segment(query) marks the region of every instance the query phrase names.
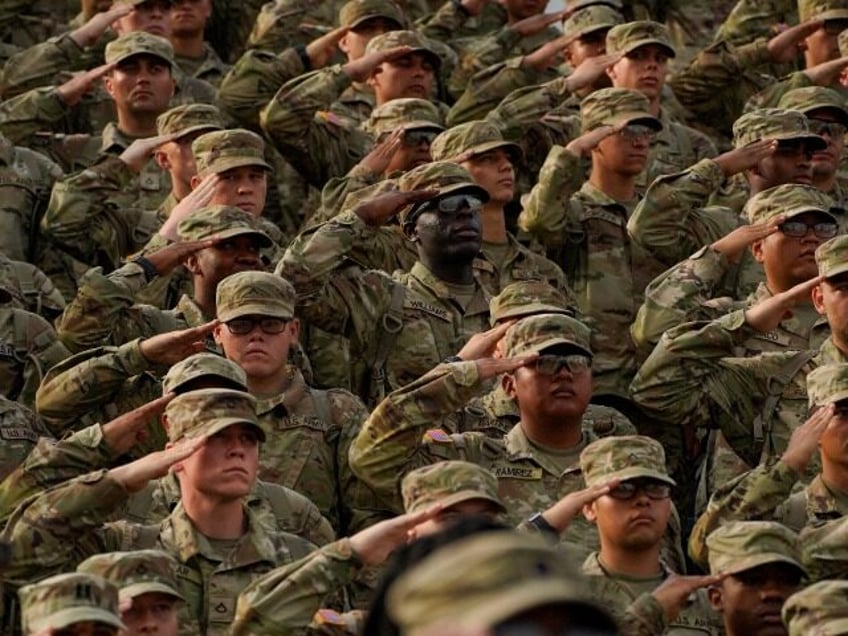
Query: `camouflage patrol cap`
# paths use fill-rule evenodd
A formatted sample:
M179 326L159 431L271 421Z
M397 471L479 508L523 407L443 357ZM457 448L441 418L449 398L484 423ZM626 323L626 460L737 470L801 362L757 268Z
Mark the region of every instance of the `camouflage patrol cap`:
M810 408L834 403L848 399L848 363L834 363L820 366L809 373L806 380L809 403Z
M533 353L539 353L551 347L559 345L568 345L580 350L584 355L593 356L590 346L590 330L584 323L572 317L559 313L541 313L522 318L508 329L503 341L503 356L510 357Z
M611 480L625 481L640 478L649 478L672 485L677 483L666 473L666 461L663 446L652 438L640 435L601 438L589 444L580 454L580 464L587 487L603 484Z
M494 326L504 320L537 314L555 314L559 313L569 316L574 316L574 311L569 306L568 300L564 293L545 281L535 280L520 280L505 286L498 295L493 297L490 301L490 324Z
M158 135L165 135L177 134L181 137L200 131L220 130L224 128L222 116L218 108L209 104L194 103L177 106L167 111L158 116L156 122Z
M662 24L651 21L636 21L615 25L608 31L606 41L606 54L622 53L627 54L642 46L650 44L656 44L665 48L670 57L675 57L676 53L667 28Z
M810 86L790 90L782 96L778 104L779 108L798 111L808 115L813 111L826 109L835 115L841 123L848 125L848 114L843 97L833 89L820 86Z
M175 364L169 369L162 382L163 394L178 392L180 388L193 381L200 378L218 378L226 388L238 388L247 392L246 375L243 369L237 364L218 354L209 352L202 352L193 355Z
M211 173L218 174L231 169L247 166L255 166L270 170L270 166L265 160L265 143L262 137L246 129L227 129L207 133L195 139L192 145L192 151L196 164L198 177Z
M709 556L710 573L714 575L723 574L735 574L770 563L784 563L795 567L804 573L801 563L800 546L797 534L782 524L770 521L732 521L726 523L711 533L706 540Z
M662 123L649 112L650 103L645 95L637 91L623 88L605 88L593 92L581 101L581 125L583 133L607 125L613 126L624 123L643 124L658 131L662 129Z
M593 4L574 11L563 23L563 36L570 38L579 38L591 33L612 27L624 23L624 18L619 11L605 4Z
M175 63L173 47L167 39L141 31L134 31L121 36L106 45L104 57L107 64L119 63L133 56L145 54L157 57L163 60L173 67Z
M382 18L393 21L399 29L403 28L406 20L399 6L391 0L349 0L339 11L339 25L354 29L365 21L377 18Z
M135 551L102 553L90 557L77 566L77 572L87 573L97 575L114 584L118 588L120 600L131 599L146 593L160 593L175 597L181 600L186 600L177 589L176 571L178 564L172 556L160 550L147 549Z
M266 434L256 414L256 399L247 392L220 388L211 388L186 392L177 396L169 402L166 408L169 441L173 443L184 437L192 438L200 436L210 436L230 426L243 423L252 425L260 434L261 441L265 442Z
M848 633L848 581L836 580L834 581L822 581L799 590L785 601L782 610L782 619L788 630L789 636L841 636Z
M818 247L815 254L816 261L818 265L818 274L826 278L830 278L848 271L848 236L841 235L833 238Z
M788 183L761 191L750 198L744 206L743 211L751 224L761 223L779 215L790 218L811 212L822 213L835 222L838 222L833 212L834 204L833 200L820 189L807 185Z
M216 293L217 317L223 323L243 316L254 315L273 317L290 320L294 315L296 293L290 283L279 276L267 272L253 271L246 271L233 274L223 279L218 285Z
M397 30L381 34L371 39L366 47L366 55L376 51L382 51L402 46L406 46L411 48L410 53L418 53L427 57L437 70L442 66L442 60L434 46L422 35L415 31L409 30Z
M463 193L479 198L485 203L489 198L487 191L475 183L469 173L463 168L457 164L448 162L431 162L414 168L401 176L397 181L398 189L402 191L425 190L434 190L439 193L430 201L456 194ZM398 213L398 220L402 228L407 228L412 225L415 219L426 206L426 203L407 206Z
M825 20L848 19L848 8L844 0L798 0L798 9L800 22L806 22L812 20Z
M507 530L478 533L454 542L440 549L403 573L389 589L386 601L387 612L405 634L415 634L420 630L443 621L455 627L491 628L520 613L542 605L561 604L572 605L581 616L597 614L598 620L612 628L613 622L589 597L584 579L570 559L552 548L539 537Z
M442 461L411 471L405 475L401 483L401 489L405 512L409 513L420 511L438 503L445 509L464 501L479 499L490 501L502 511L506 509L498 494L498 479L488 470L476 464L463 461Z
M68 573L50 577L33 584L21 587L18 592L21 608L21 620L24 634L36 633L49 629L60 630L78 623L90 621L100 623L119 629L126 629L120 619L117 588L110 582L99 576L86 573Z
M827 578L848 578L848 516L805 527L800 534L802 554L802 562L809 575L810 580L821 580Z
M754 109L738 118L733 125L733 143L735 148L740 148L759 140L765 139L805 141L811 150L821 150L827 147L827 142L821 137L810 132L808 119L802 112L795 110L788 110L780 108Z
M485 121L478 120L468 122L451 127L438 135L431 144L430 151L434 161L463 161L469 158L497 149L502 149L509 153L514 162L521 158L521 150L517 144L504 140L500 131L495 125Z
M430 101L414 98L399 98L388 101L373 110L366 125L365 129L377 137L383 134L391 132L396 129L407 130L419 129L444 130L443 118L437 107Z
M571 0L566 3L569 10L574 11L591 6L608 6L619 11L622 11L624 6L622 0Z
M178 224L178 234L182 241L198 240L215 236L223 239L243 235L254 235L260 239L264 247L269 247L273 243L269 236L259 229L255 219L250 214L239 208L231 206L215 205L194 211Z
M848 55L848 29L841 31L838 37L838 44L840 55L844 57Z

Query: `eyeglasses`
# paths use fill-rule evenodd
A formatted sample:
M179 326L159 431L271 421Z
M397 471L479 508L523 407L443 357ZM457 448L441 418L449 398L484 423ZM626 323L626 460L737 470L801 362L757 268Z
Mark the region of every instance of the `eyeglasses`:
M661 500L670 498L671 487L668 484L654 480L637 480L625 480L609 491L608 495L615 499L623 501L631 500L636 497L637 493L644 492L651 500Z
M656 135L657 131L649 126L640 124L627 124L619 133L623 138L631 142L645 139L649 141L653 139Z
M814 119L810 119L809 122L810 131L815 134L821 136L828 135L831 139L844 137L848 129L845 125L841 123Z
M812 224L808 224L801 221L791 220L783 223L779 227L780 231L785 235L792 238L804 238L811 229L815 236L822 239L829 239L835 237L838 231L838 224L831 222L820 222Z
M280 334L285 328L289 320L275 317L243 317L233 319L225 323L229 331L235 335L246 335L252 332L254 328L258 325L263 333L268 334Z
M848 20L842 19L838 19L834 20L825 20L824 27L825 32L829 35L838 35L844 30L848 29Z
M438 134L438 132L431 130L413 130L404 131L403 140L403 145L407 147L416 147L424 143L431 145L433 141Z
M467 208L473 211L478 211L483 209L483 201L479 198L472 195L460 194L456 195L448 196L436 200L426 201L419 206L413 213L428 211L437 211L441 214L450 215L454 215L463 208Z
M561 372L564 368L568 369L570 373L575 374L586 372L591 366L591 358L582 354L560 355L547 354L539 356L535 361L535 370L541 374L553 376Z
M796 139L784 139L778 141L777 154L786 157L797 157L801 155L805 156L807 159L811 159L814 151L805 141Z

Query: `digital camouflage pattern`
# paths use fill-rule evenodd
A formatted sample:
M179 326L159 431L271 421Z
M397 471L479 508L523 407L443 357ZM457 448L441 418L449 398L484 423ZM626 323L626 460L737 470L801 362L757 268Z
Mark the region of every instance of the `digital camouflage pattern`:
M709 569L711 574L735 574L764 565L774 563L792 565L803 573L798 535L779 523L768 521L739 521L725 524L707 536L706 544L709 551Z
M834 277L848 270L848 237L842 236L837 236L818 247L815 256L819 271L819 275L829 278Z
M255 133L242 129L229 129L207 133L195 139L192 145L192 152L195 158L198 176L204 176L208 174L218 174L234 168L248 166L255 166L270 170L270 166L265 159L265 144L261 137Z
M836 115L842 123L848 124L848 114L843 97L835 90L821 86L809 86L788 91L782 96L778 104L778 108L799 111L806 115L817 110L826 110Z
M203 436L208 437L234 424L249 424L260 433L260 441L265 441L265 432L256 415L256 399L248 393L230 389L200 389L180 394L168 403L165 414L168 418L168 440L173 443L185 437L191 438Z
M412 98L401 98L391 100L373 110L369 119L363 128L378 138L395 130L429 129L436 131L444 131L444 124L442 115L437 107L430 101Z
M805 529L800 533L803 564L809 576L809 581L814 582L826 579L844 579L848 570L848 552L846 540L848 536L848 517L843 516Z
M95 555L88 558L77 567L77 572L92 574L102 577L116 586L120 600L132 599L143 594L158 593L184 600L177 589L178 585L176 578L178 565L175 559L164 552L156 550L140 550L132 552L114 552Z
M136 31L120 36L106 45L104 57L107 64L117 64L135 55L149 55L160 58L174 67L174 51L172 45L167 39L141 31Z
M454 194L465 193L478 198L485 203L489 198L488 192L474 182L470 174L463 168L457 164L443 161L439 162L434 161L414 168L405 173L397 180L398 188L403 191L432 190L438 192L433 201ZM407 206L398 212L397 217L399 223L406 233L422 210L426 207L426 202Z
M119 629L125 629L119 614L117 589L113 584L97 575L85 573L69 573L50 577L34 584L23 587L19 591L21 602L22 622L24 633L35 634L49 629L62 630L75 624L91 621Z
M838 402L848 398L848 364L830 364L816 368L807 375L807 386L810 409Z
M514 164L521 158L521 150L519 145L505 139L498 128L493 124L482 120L478 120L456 125L439 134L433 141L430 148L433 161L464 161L472 157L498 149L502 149L508 153Z
M224 323L237 318L250 315L274 317L289 320L295 316L295 290L287 281L275 275L264 272L249 271L232 274L220 282L216 291L217 319Z
M510 318L518 318L537 313L561 313L565 315L573 315L574 310L569 298L563 292L543 281L528 280L524 281L516 281L504 287L498 295L493 297L490 303L490 317L492 326Z
M354 29L365 21L376 18L382 18L394 22L400 29L406 23L406 19L399 5L391 0L349 0L340 9L338 15L338 22L340 26L344 26Z
M764 139L791 140L805 141L813 149L824 149L827 141L809 131L809 121L801 111L781 108L752 109L737 119L733 126L733 139L734 147L741 148L753 142Z
M663 482L672 486L677 485L665 470L665 453L661 444L652 438L638 435L634 436L608 437L594 441L581 452L580 465L588 488L614 480L625 481L640 478L647 478Z
M547 349L559 345L566 345L577 349L585 355L591 357L592 353L589 342L590 338L589 329L581 322L564 314L546 314L542 313L524 317L510 327L503 339L502 346L503 356L512 357L543 352Z
M156 122L158 135L178 135L178 138L202 131L222 130L225 126L220 110L215 106L204 104L188 104L175 107L158 116Z
M788 219L810 212L817 212L827 217L834 223L838 222L833 210L834 202L828 195L817 188L811 186L796 184L785 184L759 192L751 197L745 205L744 212L751 224L763 223L779 215L783 215Z
M848 8L839 0L798 0L798 10L800 21L805 22L812 20L831 20L848 19Z
M564 22L562 28L565 38L580 38L593 32L611 28L624 23L624 18L619 11L612 7L604 4L595 4L576 9Z
M650 105L647 97L637 91L621 88L604 88L593 92L581 102L581 125L584 132L604 126L615 126L624 123L644 124L656 130L662 129L662 123L649 112Z
M235 363L222 356L209 352L201 352L193 355L171 366L168 371L162 379L162 395L174 392L179 392L180 388L199 378L214 378L222 380L222 384L235 385L228 388L238 388L247 392L247 380L244 370Z
M437 71L442 66L442 59L439 55L438 51L428 39L416 31L408 30L398 30L380 34L369 41L366 47L366 55L373 52L388 50L402 46L410 47L410 53L418 53L426 56Z
M489 471L479 465L463 461L444 461L410 471L403 478L400 486L405 512L410 513L426 509L436 504L440 505L442 510L447 510L458 503L469 500L485 500L495 505L501 512L505 509L498 494L498 479Z
M786 600L782 610L782 618L788 629L789 636L837 636L846 632L848 626L848 581L823 581L801 589Z
M215 236L222 239L245 235L257 236L265 247L272 244L271 238L259 228L255 218L240 208L222 205L216 205L193 211L178 224L178 233L181 240L188 241L198 240Z
M644 20L615 25L608 31L606 39L606 50L607 54L622 53L627 54L642 46L650 44L656 44L666 49L666 53L671 57L675 57L676 53L666 26L656 22Z

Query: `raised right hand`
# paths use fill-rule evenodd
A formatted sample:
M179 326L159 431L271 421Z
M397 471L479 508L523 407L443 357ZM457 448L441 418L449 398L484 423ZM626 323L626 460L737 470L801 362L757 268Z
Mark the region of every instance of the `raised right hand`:
M799 284L786 291L775 294L759 302L745 310L745 320L753 328L762 333L766 333L778 327L781 321L791 317L793 308L811 300L811 293L813 289L824 281L824 277L818 276Z
M112 63L99 66L84 72L75 74L67 81L57 87L56 92L63 103L70 107L77 105L87 93L92 90L96 82L116 68L116 64Z
M740 226L712 244L711 247L723 255L732 263L738 263L744 253L753 243L779 231L779 226L784 220L784 216L777 216L765 222Z

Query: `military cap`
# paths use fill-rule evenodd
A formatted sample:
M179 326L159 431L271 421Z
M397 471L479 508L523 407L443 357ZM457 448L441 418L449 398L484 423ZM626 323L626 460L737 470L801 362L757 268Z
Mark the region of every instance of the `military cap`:
M723 574L735 574L770 563L784 563L795 567L804 573L801 563L800 546L797 534L781 524L773 521L732 521L726 523L710 534L706 540L709 556L710 573L714 575Z
M810 408L827 405L848 399L848 363L833 363L820 366L809 373L806 380L807 390Z
M339 22L341 26L354 29L365 21L377 18L382 18L393 21L399 30L405 25L405 18L399 6L391 0L350 0L339 10Z
M542 605L561 604L573 605L582 616L595 615L611 629L614 623L602 610L596 607L587 592L588 586L578 570L566 556L553 549L539 537L507 530L478 533L456 541L438 550L402 574L388 590L386 604L388 614L400 626L402 634L410 634L442 621L449 621L451 626L460 627L491 628L520 613Z
M545 281L535 280L518 280L504 287L499 294L490 300L490 324L494 326L504 320L536 314L555 314L559 313L569 316L573 316L574 312L569 306L568 300L564 293Z
M779 108L754 109L738 118L733 125L734 147L739 148L763 139L790 140L805 141L812 150L821 150L827 147L827 142L821 137L810 132L808 119L802 112L795 110L790 110Z
M424 36L415 31L407 30L397 30L381 34L371 39L366 47L366 55L376 51L382 51L402 46L406 46L411 48L410 53L418 53L428 57L436 69L441 68L442 60L435 48Z
M614 26L624 23L624 19L620 12L606 4L592 4L576 10L563 22L563 36L576 39L599 30L612 28Z
M812 20L827 20L848 19L848 5L846 5L845 0L798 0L798 9L800 21L805 22Z
M581 120L582 130L586 132L607 125L613 126L624 123L644 124L658 131L662 129L662 123L649 112L650 103L645 95L637 91L623 88L605 88L593 92L581 101Z
M162 382L163 395L174 392L189 383L199 378L217 378L223 381L223 385L230 388L238 388L247 392L246 374L243 369L237 364L218 354L209 352L202 352L193 355L175 364L169 369Z
M273 242L270 237L258 228L256 221L250 214L239 208L231 206L215 205L194 211L178 224L178 233L182 241L198 240L215 236L223 239L243 235L253 235L258 237L266 248L271 246Z
M141 31L135 31L121 36L106 45L104 57L107 64L119 63L133 56L143 54L155 56L165 61L173 67L175 63L173 47L167 39Z
M216 293L217 317L223 323L243 316L256 315L288 319L294 318L296 292L289 282L279 276L270 273L257 271L246 271L233 274L222 280L218 285Z
M246 166L255 166L270 170L271 168L265 160L265 141L258 135L248 130L242 129L226 129L207 133L195 139L192 145L192 152L194 156L198 175L204 175L210 173L218 174L234 168Z
M416 512L438 503L445 509L464 501L478 499L490 501L503 511L506 509L498 494L498 480L489 470L477 464L461 461L443 461L416 469L406 474L401 483L401 491L404 503L404 508L407 513Z
M635 21L614 26L608 31L606 39L606 52L610 54L621 53L627 54L642 46L650 44L656 44L664 47L670 57L675 57L676 53L667 28L662 24L651 21Z
M407 130L420 129L444 130L443 118L437 107L430 101L414 98L397 98L389 101L373 110L365 128L375 136L379 136L397 129Z
M265 441L266 435L256 413L256 399L247 392L221 388L210 388L186 392L177 396L169 402L166 408L166 414L168 418L168 436L170 442L175 442L184 437L210 436L232 425L243 423L252 425L260 434L261 441Z
M398 179L398 188L403 191L424 190L433 190L438 191L433 200L456 194L464 193L480 199L485 203L489 198L487 191L475 183L469 173L463 168L457 164L448 162L432 162L417 167L407 172ZM398 219L402 228L409 227L426 206L426 202L407 206L399 212Z
M459 161L500 148L508 152L514 161L521 157L521 151L518 145L504 139L500 131L495 125L485 121L479 120L464 123L450 128L439 134L434 140L430 148L431 155L434 161Z
M829 217L834 222L838 222L833 212L834 204L833 200L820 189L807 185L788 183L761 191L750 198L746 203L743 209L751 224L761 223L780 215L790 218L811 212L821 213Z
M541 313L522 318L508 329L503 342L503 352L506 357L511 357L524 354L539 353L548 348L559 345L567 345L578 349L587 356L593 356L590 345L590 330L584 323L572 317L559 313Z
M782 609L782 617L790 636L841 636L848 633L848 581L840 580L822 581L801 589L786 600Z
M220 130L224 128L224 123L219 109L212 105L197 103L191 103L175 107L158 116L156 122L158 135L164 135L177 134L181 137L200 131Z
M60 630L81 622L91 621L101 623L119 629L126 629L120 619L117 588L110 582L100 576L87 573L67 573L50 577L33 584L21 587L18 592L20 598L22 627L25 634L36 633L50 628Z
M848 271L848 236L842 235L833 238L818 247L815 254L819 275L829 278Z
M591 6L606 6L615 9L619 12L623 10L623 4L622 0L571 0L566 3L569 10L573 12Z
M649 478L675 486L675 481L666 473L666 462L664 450L660 443L648 436L634 435L601 438L591 443L580 453L580 464L586 485L590 487L613 480L625 481L640 478Z
M77 566L77 572L87 573L97 575L114 584L118 589L120 599L131 599L146 593L160 593L175 597L181 600L185 600L183 596L177 589L176 571L178 564L172 556L160 550L147 549L138 551L101 553L90 557Z
M844 57L848 55L848 29L841 31L838 37L838 44L840 55Z
M813 111L826 109L835 114L841 123L848 125L848 109L846 109L844 98L833 89L820 86L811 86L790 90L782 96L778 104L778 108L798 111L807 115Z

